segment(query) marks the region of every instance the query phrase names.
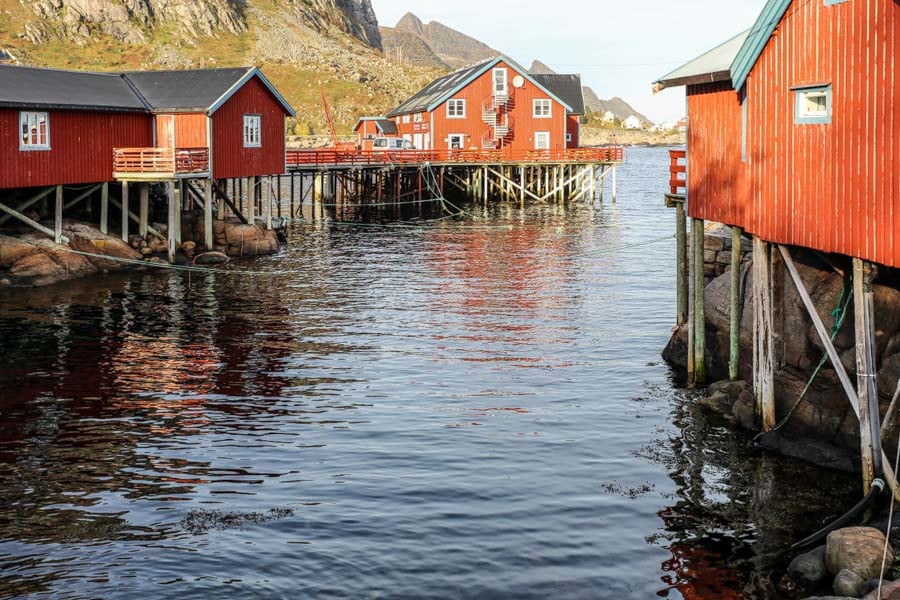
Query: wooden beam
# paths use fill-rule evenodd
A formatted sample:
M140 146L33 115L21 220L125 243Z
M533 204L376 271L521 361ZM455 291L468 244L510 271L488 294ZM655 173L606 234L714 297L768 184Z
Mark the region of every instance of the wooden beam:
M55 216L54 221L55 225L54 234L54 239L56 244L60 244L62 241L62 227L63 211L64 193L62 184L56 187L55 204Z
M522 185L519 184L512 181L501 173L492 168L488 167L487 170L492 173L498 177L503 181L507 182L513 186L514 188L519 189L522 195L522 201L524 204L524 197L526 194L534 199L539 202L544 202L545 200L537 196L526 189L524 185L524 180Z
M100 226L100 230L104 235L108 235L108 216L109 194L109 182L103 182L101 190L101 205Z
M55 238L56 234L55 231L33 220L14 209L0 202L0 210L10 216L53 238ZM67 243L69 240L66 236L61 236L61 241Z
M205 205L204 203L204 240L207 251L212 251L214 247L213 214L213 200L212 181L207 178L204 182Z
M775 367L773 325L773 297L771 264L771 245L754 235L753 244L753 275L754 331L754 372L753 383L757 406L757 412L761 419L764 431L770 431L776 424L774 383Z
M682 200L676 204L676 271L677 301L676 322L679 326L687 324L689 308L689 270L687 232L687 221L685 204Z
M732 227L731 283L730 330L729 376L732 381L737 381L740 376L740 341L742 308L741 287L742 231L741 227Z
M148 227L148 233L161 240L167 239L158 231L152 227ZM110 197L109 202L116 208L120 210L122 209L122 205L114 198ZM139 224L139 217L132 212L128 211L128 215L131 221Z
M149 184L145 183L140 185L139 190L139 218L138 222L139 228L139 234L142 239L146 239L149 231Z
M224 191L219 188L216 182L212 182L213 189L215 193L232 211L242 224L249 224L249 222L238 208L236 204L232 201Z
M35 195L18 206L15 210L20 213L26 210L52 193L57 189L53 186L40 191ZM7 214L0 217L0 225L2 225L12 218L12 215Z
M854 294L857 383L864 491L868 492L876 474L881 471L880 457L875 449L880 449L880 430L874 346L874 330L868 300L872 296L871 283L867 275L864 262L860 259L853 258L853 284Z
M64 204L64 210L67 210L75 206L90 196L96 191L101 188L103 184L98 184L91 187L87 190L83 192L74 199L69 201Z
M123 241L127 243L128 241L129 211L129 185L127 181L122 182L121 223L121 236Z
M705 228L703 219L692 219L691 227L693 238L693 260L694 278L693 283L695 291L694 298L694 349L695 353L694 362L694 383L701 385L706 383L707 374L705 358L706 350L705 296L704 258Z
M167 185L168 199L168 208L167 212L168 216L168 242L167 249L169 262L174 264L177 246L176 235L175 231L176 227L176 222L178 215L177 185L172 183Z

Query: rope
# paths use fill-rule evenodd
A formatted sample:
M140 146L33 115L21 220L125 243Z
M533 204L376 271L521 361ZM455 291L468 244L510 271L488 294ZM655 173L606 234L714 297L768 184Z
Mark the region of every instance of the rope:
M895 503L895 499L892 495L887 527L885 535L885 540L879 576L879 580L877 598L880 600L882 597L882 592L885 573L885 569L887 558L887 551L890 541ZM900 468L900 436L898 436L898 446L893 473L897 473ZM896 393L900 393L900 380L898 380L898 385Z
M65 247L61 249L71 254L142 267L147 267L159 269L199 273L253 276L258 276L281 275L291 274L295 272L286 270L280 271L260 271L227 269L220 269L205 267L172 264L170 263L158 263L135 259L131 259L120 257L116 257L94 253L80 251Z
M753 440L753 445L766 434L778 431L786 425L791 419L799 406L806 396L815 381L829 360L827 351L823 356L804 388L799 397L785 417L769 431L758 434ZM838 303L832 314L834 321L832 329L831 341L833 342L842 328L850 307L853 296L852 289L848 295L846 285L845 285L839 298ZM843 302L846 295L846 303Z

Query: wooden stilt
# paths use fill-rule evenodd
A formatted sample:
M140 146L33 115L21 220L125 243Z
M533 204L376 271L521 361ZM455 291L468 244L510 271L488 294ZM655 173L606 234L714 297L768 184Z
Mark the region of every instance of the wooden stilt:
M256 188L254 184L254 178L249 178L246 180L247 190L247 219L252 226L256 221Z
M764 432L768 431L776 425L774 383L775 367L773 321L773 293L771 245L754 235L753 242L753 293L754 315L753 333L754 339L753 350L754 389L757 405L757 411L761 419Z
M121 221L121 236L123 241L128 242L129 234L129 185L126 180L122 185L121 214L122 212Z
M617 202L617 169L615 165L611 166L612 172L612 184L611 182L612 188L611 192L612 194L612 202L615 203Z
M37 203L43 201L52 193L56 192L56 188L55 186L49 187L41 191L23 203L16 207L16 212L21 213ZM12 216L7 214L7 215L0 216L0 225L2 225L12 218Z
M694 384L701 385L706 384L706 364L705 360L706 344L705 300L704 255L705 229L703 219L692 219L691 227L693 238L694 302L694 361L695 371Z
M742 230L738 227L732 227L731 287L730 328L730 343L729 376L732 381L737 381L740 376L740 336L742 305L741 300L741 284Z
M214 201L211 178L204 180L204 196L205 200L204 209L204 236L205 248L209 251L214 249L213 213L213 203Z
M876 380L875 356L873 347L874 337L874 329L868 304L872 294L871 285L864 260L853 258L853 276L855 320L857 383L864 492L868 492L876 474L881 470L880 452L876 454L876 447L880 442L880 419Z
M265 204L266 230L272 230L273 209L272 202L271 177L263 178L264 186L268 188L267 190L261 190L266 193L261 193L262 200Z
M179 181L175 187L175 218L174 222L175 242L179 247L183 241L182 232L182 208L184 200L184 181Z
M18 220L47 235L52 238L56 239L56 231L44 226L16 210L0 202L0 211ZM60 234L60 240L67 243L69 241L67 237Z
M168 200L168 259L170 263L174 263L177 244L176 239L176 235L177 205L177 186L174 182L167 184Z
M148 234L149 226L149 184L145 183L140 185L139 190L139 234L142 239L146 239Z

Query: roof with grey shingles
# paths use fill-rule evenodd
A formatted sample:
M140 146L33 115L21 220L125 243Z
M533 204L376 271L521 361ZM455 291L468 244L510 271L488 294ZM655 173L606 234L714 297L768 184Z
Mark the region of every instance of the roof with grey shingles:
M747 30L689 62L654 82L654 91L657 92L667 88L731 80L731 66L751 31Z
M147 111L148 107L132 89L121 74L104 74L13 66L1 66L0 71L0 106L22 108L49 109L72 109L110 111Z
M296 113L258 69L251 67L232 69L209 69L174 71L156 71L121 73L96 73L9 66L1 66L0 71L0 106L27 108L173 112L214 112L246 81L257 75L290 116Z
M435 80L390 112L387 116L392 117L399 115L429 111L429 107L457 88L485 67L496 59L490 59L469 67L459 70Z
M124 74L154 110L189 112L205 112L246 76L253 69L249 67L240 68L162 71L129 72Z
M571 114L578 115L585 115L585 106L582 83L580 75L562 74L533 74L532 77L571 107Z

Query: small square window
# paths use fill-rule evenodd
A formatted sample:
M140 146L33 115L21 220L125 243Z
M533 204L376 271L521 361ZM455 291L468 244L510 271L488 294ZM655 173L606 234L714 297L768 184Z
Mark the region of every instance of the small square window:
M404 116L403 114L402 121L405 125L406 124L410 123L411 119L410 115L409 114L405 114Z
M466 99L454 99L447 102L447 117L453 119L464 119L466 116Z
M566 142L572 142L573 138L573 137L571 133L567 133L566 136Z
M535 99L533 105L533 114L534 118L552 118L552 104L550 99Z
M535 150L550 150L550 132L535 132Z
M50 144L49 113L45 112L20 112L20 151L45 150L50 150Z
M830 86L820 86L799 88L795 88L795 124L829 124L832 120L832 90Z
M244 128L243 132L244 148L256 148L261 147L261 116L257 115L244 115Z

